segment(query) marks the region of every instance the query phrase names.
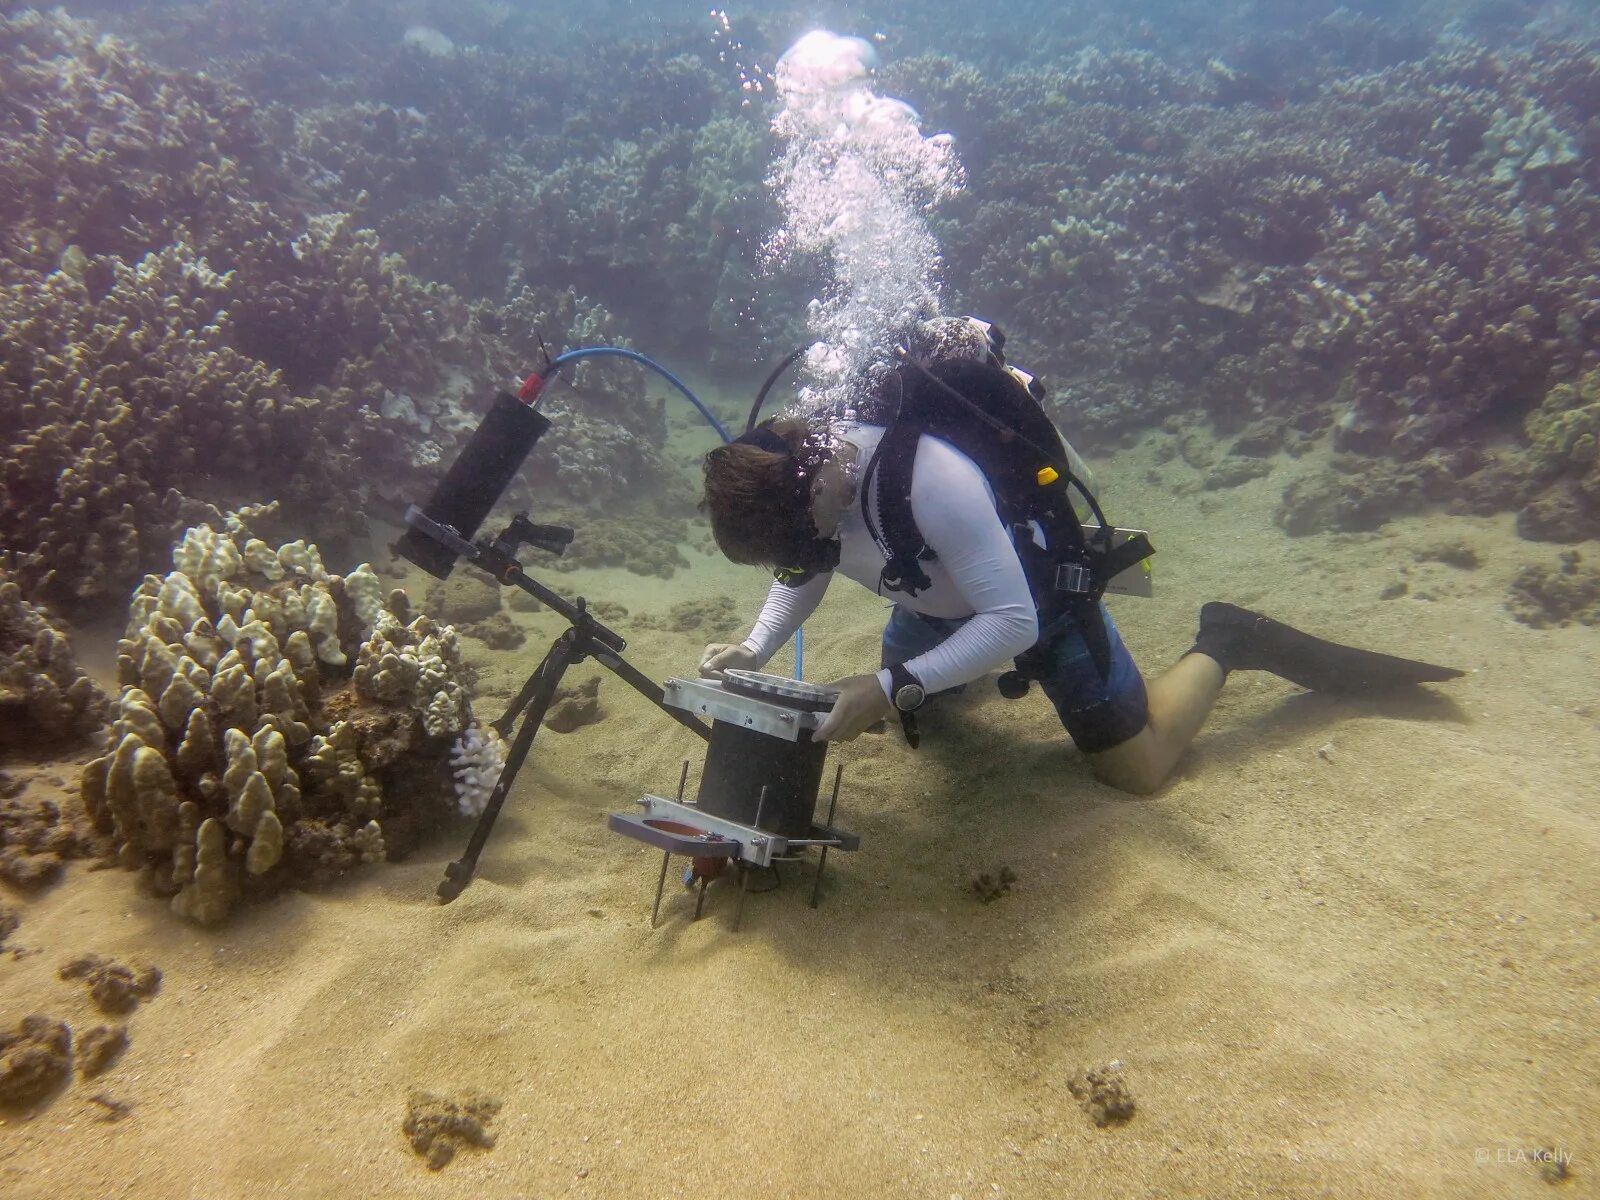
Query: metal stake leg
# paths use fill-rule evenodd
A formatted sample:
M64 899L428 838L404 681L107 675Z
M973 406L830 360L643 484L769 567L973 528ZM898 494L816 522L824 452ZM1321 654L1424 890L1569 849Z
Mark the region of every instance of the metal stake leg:
M741 924L745 898L748 891L748 882L750 871L742 862L739 867L740 881L740 889L732 926L732 932L738 933Z
M700 919L702 912L706 892L709 882L709 878L701 876L694 915L694 920Z
M664 852L652 911L651 924L652 931L657 927L659 910L663 896L665 880L669 866L671 856L670 852ZM689 759L684 759L681 765L680 778L677 790L677 798L681 803L690 765ZM697 904L696 918L699 914L699 908Z
M819 906L820 889L827 859L829 847L824 845L821 850L817 872L809 905L813 910ZM842 764L837 764L827 818L825 823L830 829L834 819L842 777Z
M658 914L663 895L665 881L670 860L670 852L664 852L652 911L651 924L652 931L657 927Z

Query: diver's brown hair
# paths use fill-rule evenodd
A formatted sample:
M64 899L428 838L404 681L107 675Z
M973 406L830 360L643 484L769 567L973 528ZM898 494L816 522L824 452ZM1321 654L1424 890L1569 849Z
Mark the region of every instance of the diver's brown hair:
M708 514L717 546L730 561L741 564L771 566L786 565L794 561L797 549L816 537L810 511L809 474L801 468L810 431L802 421L787 417L775 417L761 424L783 439L792 453L788 455L740 442L727 443L708 452L704 460L704 494L700 508Z

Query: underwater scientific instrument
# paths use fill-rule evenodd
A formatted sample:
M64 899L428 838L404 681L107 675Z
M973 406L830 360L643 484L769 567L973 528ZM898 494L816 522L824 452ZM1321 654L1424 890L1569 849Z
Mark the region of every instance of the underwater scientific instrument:
M396 544L395 551L438 579L446 579L463 552L456 546L469 543L552 422L537 410L545 390L563 367L592 357L616 357L636 362L658 373L690 401L725 442L730 436L715 415L673 373L642 354L625 348L604 346L576 348L551 358L546 353L544 369L525 376L516 396L500 391L490 409L424 506L412 506L405 519L411 527ZM413 512L427 518L427 526L412 521ZM451 536L442 539L435 530L444 530ZM560 553L559 547L542 547Z
M754 871L769 869L777 882L778 863L799 861L814 847L821 849L809 903L816 908L829 849L857 850L860 837L833 827L843 770L836 768L827 816L820 824L815 817L828 743L811 737L836 700L838 692L794 679L755 671L727 670L721 680L670 678L665 683L664 705L713 719L712 733L696 799L690 803L682 797L689 765L685 760L676 800L648 794L638 801L641 813L610 813L609 829L664 851L650 923L656 924L671 857L675 854L694 860L684 882L699 885L695 916L700 914L708 883L732 866L739 879L739 906L733 921L736 930Z
M566 364L599 354L630 359L657 371L689 398L725 440L728 433L688 388L658 364L630 350L591 346L546 359L544 371L528 375L516 396L503 391L426 503L409 507L395 551L436 578L446 578L462 558L503 585L520 588L569 622L492 728L509 743L504 765L462 856L448 865L436 893L443 904L455 900L468 885L517 774L526 760L568 668L592 658L709 745L696 801L682 799L690 762L684 761L675 801L648 794L640 802L643 814L611 814L609 827L664 851L651 922L656 925L669 860L674 852L694 858L689 880L700 883L694 917L702 915L707 884L732 866L740 883L734 927L738 927L753 871L796 861L816 846L821 851L810 901L816 907L828 849L856 850L860 838L831 828L843 770L836 770L827 821L814 821L827 744L811 737L837 693L793 679L731 670L723 681L670 679L660 686L622 658L627 640L594 617L582 596L570 601L527 574L518 556L524 546L559 556L576 536L570 527L535 523L519 512L498 535L473 538L551 421L536 409L549 380Z

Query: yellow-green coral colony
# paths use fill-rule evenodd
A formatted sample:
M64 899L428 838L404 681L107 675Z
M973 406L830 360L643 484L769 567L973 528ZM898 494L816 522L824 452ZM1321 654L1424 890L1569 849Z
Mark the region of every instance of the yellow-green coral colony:
M0 573L0 745L66 742L92 733L103 724L108 706L103 692L78 667L67 638L38 607L26 601L17 583Z
M1578 487L1600 504L1600 369L1589 371L1574 383L1559 384L1549 391L1540 407L1529 414L1524 424L1532 450L1532 456L1539 469L1553 476L1569 469L1578 476Z
M300 540L274 549L242 531L190 528L174 552L172 573L147 577L134 594L126 636L118 643L119 698L104 754L87 765L81 777L86 808L100 830L111 835L124 868L148 870L152 887L171 896L175 912L204 924L221 920L242 896L286 881L297 844L332 861L302 874L323 875L344 865L383 859L382 787L361 758L361 739L353 721L322 722L320 703L339 687L352 686L360 701L400 709L432 739L454 738L471 723L454 631L422 615L404 625L387 606L381 582L365 564L343 577L327 573L316 548Z

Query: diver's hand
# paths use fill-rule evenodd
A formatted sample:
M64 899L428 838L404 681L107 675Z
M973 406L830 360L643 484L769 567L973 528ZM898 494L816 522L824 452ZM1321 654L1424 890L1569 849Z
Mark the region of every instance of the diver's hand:
M883 719L892 710L892 706L875 674L850 676L826 686L838 690L838 698L829 714L812 736L817 740L850 741Z
M721 679L723 671L728 669L745 670L758 670L760 665L756 656L742 645L712 644L706 646L699 664L699 672L702 677Z

